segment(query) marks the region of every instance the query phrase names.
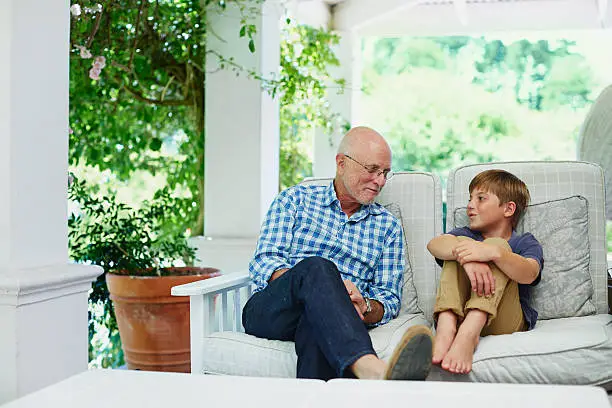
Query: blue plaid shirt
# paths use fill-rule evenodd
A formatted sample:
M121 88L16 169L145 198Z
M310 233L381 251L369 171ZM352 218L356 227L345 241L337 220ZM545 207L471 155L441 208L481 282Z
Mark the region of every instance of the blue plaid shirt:
M340 271L342 279L353 281L363 296L379 301L384 307L383 319L376 325L384 324L398 315L401 301L404 265L403 236L400 222L379 204L364 205L349 219L342 210L332 182L327 186L298 185L281 192L273 202L262 225L261 233L254 256L249 265L250 275L258 291L265 288L273 272L279 269L292 267L305 258L319 256L334 262Z

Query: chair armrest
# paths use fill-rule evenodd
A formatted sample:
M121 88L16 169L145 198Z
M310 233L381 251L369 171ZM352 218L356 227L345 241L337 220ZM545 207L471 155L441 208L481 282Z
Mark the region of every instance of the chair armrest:
M182 285L172 287L171 292L172 296L187 296L210 295L225 292L247 286L251 283L248 271L242 271L238 272L198 281Z
M203 358L205 351L204 338L214 332L221 331L233 331L240 332L244 331L241 321L241 308L251 295L251 280L247 270L176 286L171 288L171 295L176 296L189 296L190 312L190 339L191 373L202 373L203 365Z

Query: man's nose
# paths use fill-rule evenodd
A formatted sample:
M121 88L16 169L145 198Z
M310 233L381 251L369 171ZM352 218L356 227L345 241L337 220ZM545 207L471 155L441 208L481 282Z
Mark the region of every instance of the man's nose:
M382 173L377 174L375 178L374 177L374 182L380 187L382 188L385 184L386 182L386 178L384 175L384 173L380 172Z

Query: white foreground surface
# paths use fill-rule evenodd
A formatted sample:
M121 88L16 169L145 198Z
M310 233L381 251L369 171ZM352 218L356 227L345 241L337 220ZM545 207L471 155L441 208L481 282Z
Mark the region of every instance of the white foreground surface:
M198 375L115 370L95 370L85 372L7 404L4 408L44 407L51 408L87 407L94 408L147 406L151 408L172 406L181 407L203 406L212 407L263 407L267 408L330 407L336 408L345 406L370 408L380 406L451 407L455 408L481 406L510 407L601 408L609 407L608 397L603 389L589 386L560 386L429 382L400 382L341 380L329 381L262 378Z

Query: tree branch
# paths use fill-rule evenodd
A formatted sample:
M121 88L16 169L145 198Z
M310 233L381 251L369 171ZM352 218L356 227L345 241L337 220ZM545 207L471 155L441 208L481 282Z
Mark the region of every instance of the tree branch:
M153 99L145 97L142 93L135 89L124 83L122 85L124 89L134 96L138 100L150 104L162 106L192 106L193 102L189 100L161 100ZM118 80L118 82L122 82Z
M86 44L86 48L89 49L98 30L101 22L104 11L104 9L102 9L99 14L99 15L96 16L96 21L91 33L90 34Z
M135 27L135 31L134 40L132 46L130 57L129 61L128 66L131 71L132 67L132 66L134 55L136 48L139 31L140 20L142 15L145 4L147 3L146 0L141 0L136 22Z

